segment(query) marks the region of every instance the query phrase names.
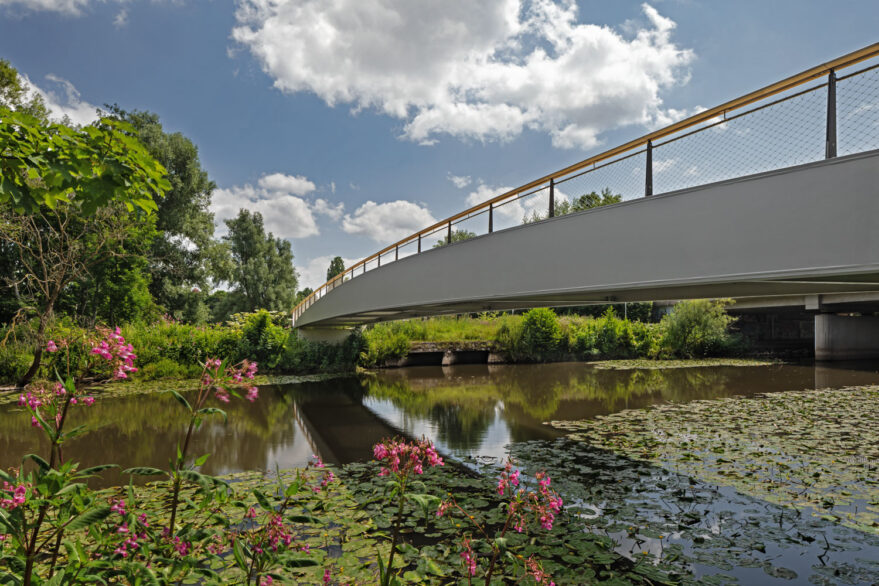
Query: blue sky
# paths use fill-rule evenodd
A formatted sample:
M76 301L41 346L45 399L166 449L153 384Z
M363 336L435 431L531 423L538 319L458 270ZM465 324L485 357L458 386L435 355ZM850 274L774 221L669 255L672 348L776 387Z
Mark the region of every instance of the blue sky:
M214 209L221 220L243 206L264 212L270 230L292 241L296 265L306 286L319 285L331 255L357 260L431 221L451 214L504 188L518 185L704 107L708 107L878 40L879 6L873 2L737 1L662 0L650 3L553 0L443 0L237 0L0 0L0 57L7 59L61 111L86 122L94 107L107 103L158 113L167 131L180 131L197 143L203 165L218 186Z

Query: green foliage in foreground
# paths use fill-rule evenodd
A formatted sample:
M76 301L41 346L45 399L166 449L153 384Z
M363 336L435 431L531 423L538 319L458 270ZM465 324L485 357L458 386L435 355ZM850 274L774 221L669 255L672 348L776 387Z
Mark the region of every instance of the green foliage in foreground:
M201 372L199 362L213 356L226 356L235 361L247 359L258 362L262 372L282 372L292 374L325 373L353 371L361 352L362 338L356 331L344 344L335 345L305 341L296 332L278 324L286 322L286 316L264 311L251 314L237 314L227 325L210 327L190 325L166 320L151 324L132 324L121 328L122 334L136 348L138 372L132 376L140 380L196 378ZM12 383L26 371L32 356L32 334L28 325L24 323L11 330L0 331L0 382ZM47 339L62 337L75 337L85 331L66 318L55 322L47 331ZM51 363L43 365L37 378L52 379Z

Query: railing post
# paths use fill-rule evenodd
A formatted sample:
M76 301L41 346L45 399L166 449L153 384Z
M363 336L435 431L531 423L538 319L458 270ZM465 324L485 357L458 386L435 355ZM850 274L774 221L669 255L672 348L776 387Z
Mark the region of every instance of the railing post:
M399 260L399 245L395 246L395 261Z
M645 196L649 196L653 195L653 184L652 161L652 152L653 148L652 141L648 139L646 149L646 162L645 185Z
M448 224L447 244L451 244L452 242L452 225L451 220Z
M490 203L489 207L488 226L488 233L492 233L493 231L493 203Z
M555 214L554 215L555 193L555 184L554 179L550 179L549 192L549 205L548 218L553 218Z
M420 253L421 253L422 246L421 245L422 236L420 233L418 236L418 243L417 252Z
M825 158L833 158L837 156L837 128L836 121L837 117L836 98L836 77L835 70L831 70L828 75L827 117Z
M380 267L381 265L381 253L379 253L377 259L377 267Z
M365 274L367 269L366 267L367 263L365 262L364 261L363 270L363 274Z

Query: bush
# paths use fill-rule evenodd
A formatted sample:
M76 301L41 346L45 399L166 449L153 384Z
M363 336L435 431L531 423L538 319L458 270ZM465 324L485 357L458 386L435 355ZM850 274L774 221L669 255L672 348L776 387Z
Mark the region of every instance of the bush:
M364 339L359 330L354 330L342 344L334 344L311 342L302 338L296 331L290 332L283 355L278 366L279 370L298 374L340 372L353 371L364 349Z
M663 335L662 350L679 357L688 358L720 355L729 353L737 345L737 340L727 329L736 319L726 314L725 309L731 302L723 300L689 300L678 303L672 312L663 317L661 324Z
M274 369L280 362L289 333L283 328L273 323L271 314L267 311L261 310L246 317L241 332L238 354L239 359L246 359L254 360L270 369Z
M0 381L9 382L18 381L27 371L33 360L33 354L30 348L25 348L22 344L9 343L0 345Z
M553 357L558 353L562 335L561 327L557 315L549 308L534 308L524 314L521 327L520 351L534 360L544 361Z
M380 365L388 361L403 358L408 354L410 343L409 338L399 325L393 324L378 324L369 329L364 335L365 347L360 356L360 365L367 367L372 367Z

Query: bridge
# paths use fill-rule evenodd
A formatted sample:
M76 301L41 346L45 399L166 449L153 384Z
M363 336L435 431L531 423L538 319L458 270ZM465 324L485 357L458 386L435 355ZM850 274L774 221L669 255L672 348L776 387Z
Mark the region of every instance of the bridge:
M313 336L369 322L429 315L594 303L675 300L690 298L733 298L755 306L794 302L816 312L816 353L820 337L829 357L862 357L864 340L875 337L869 352L879 352L879 318L844 319L821 311L829 300L853 298L879 312L879 74L879 42L797 74L513 189L413 234L360 261L320 287L293 310L294 326ZM605 190L620 196L621 202L558 216L560 203ZM535 211L545 219L522 224L522 215ZM455 243L455 235L464 230L477 236ZM439 237L447 245L430 248Z

